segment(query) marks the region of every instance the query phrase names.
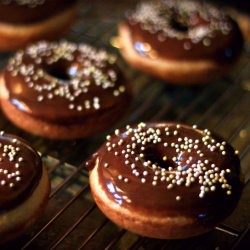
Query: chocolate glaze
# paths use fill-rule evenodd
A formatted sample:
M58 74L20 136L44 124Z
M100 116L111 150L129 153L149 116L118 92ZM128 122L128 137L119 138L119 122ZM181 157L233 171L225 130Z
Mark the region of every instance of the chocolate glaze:
M37 1L38 3L34 5L30 4L19 4L23 1L17 1L13 0L9 2L11 3L5 4L0 0L0 22L15 24L29 24L34 22L38 22L59 13L67 8L71 7L76 4L77 0L53 0ZM29 2L34 2L33 0Z
M6 87L9 93L9 99L12 104L22 111L27 113L37 118L51 122L66 124L80 122L92 116L110 109L130 99L130 93L126 87L127 83L125 77L117 63L115 57L102 50L98 51L91 47L86 45L78 45L68 42L63 41L55 43L40 42L27 48L26 51L18 52L15 57L11 59L4 72L4 78Z
M209 132L200 130L184 125L180 125L173 123L150 123L146 124L142 123L135 127L123 131L107 140L93 156L87 165L90 171L96 166L100 183L110 199L116 202L121 206L142 213L146 216L154 215L161 216L187 216L196 219L200 223L213 225L230 214L236 205L242 190L243 185L240 174L240 161L233 148L220 137ZM181 148L185 141L189 141L186 148ZM149 139L158 133L155 140ZM166 135L165 127L168 127L168 131L169 135ZM144 144L145 139L151 141ZM176 152L177 144L180 152ZM157 166L154 170L153 163ZM203 188L208 189L203 192Z
M0 159L1 157L0 166L0 212L13 208L21 203L30 196L38 184L41 177L42 171L42 164L41 160L39 156L33 148L26 142L20 138L16 137L12 135L6 134L1 133L0 138ZM11 154L13 155L13 159L11 159Z
M123 24L129 27L132 40L136 50L141 54L145 56L150 56L150 52L154 52L159 57L173 59L186 59L190 60L203 59L214 59L219 62L228 63L232 62L240 55L243 44L243 39L240 30L235 22L216 7L204 2L201 3L192 1L166 1L162 0L151 4L146 3L139 5L135 11L128 14ZM139 44L149 44L151 48L149 51L138 50Z

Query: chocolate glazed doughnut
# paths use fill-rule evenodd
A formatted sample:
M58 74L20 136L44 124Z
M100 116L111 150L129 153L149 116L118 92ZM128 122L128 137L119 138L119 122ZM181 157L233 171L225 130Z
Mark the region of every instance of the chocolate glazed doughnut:
M232 212L238 201L242 191L243 184L240 172L240 162L236 151L223 139L207 130L202 130L182 124L170 123L141 123L134 127L127 126L125 131L116 130L114 136L108 136L106 141L87 163L90 174L90 185L93 196L97 204L104 214L120 226L140 235L164 239L170 239L190 237L204 233L212 229Z
M10 120L19 127L31 133L42 136L54 139L74 139L93 135L110 127L122 117L128 108L131 97L131 93L128 87L127 80L118 64L116 56L101 49L96 49L91 46L84 44L75 44L67 41L53 42L41 41L29 46L24 50L17 52L13 58L11 58L3 73L0 87L1 91L0 96L3 111Z
M0 49L4 51L14 50L25 47L29 43L44 39L55 39L63 35L71 26L76 16L77 0L4 0L0 0Z
M1 132L0 135L0 213L0 245L15 238L22 234L36 222L47 205L50 189L49 179L46 169L42 164L40 157L36 151L24 140L15 136Z
M126 18L119 24L119 41L123 57L134 67L153 75L168 81L181 84L206 82L218 77L226 72L234 65L242 51L243 41L242 34L235 22L216 7L205 2L190 1L158 0L159 1L143 2L138 5L136 9L127 13Z

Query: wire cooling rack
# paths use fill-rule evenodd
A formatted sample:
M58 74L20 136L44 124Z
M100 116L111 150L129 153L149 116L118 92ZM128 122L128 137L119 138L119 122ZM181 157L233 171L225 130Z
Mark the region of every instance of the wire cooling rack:
M218 250L227 249L250 249L250 181L250 142L250 59L249 46L247 44L240 63L230 74L206 85L190 86L173 86L152 78L132 69L123 61L124 68L131 82L135 97L129 112L115 127L121 128L128 124L138 123L142 121L157 120L179 121L189 124L196 124L201 127L207 128L220 134L239 150L242 166L242 171L245 176L245 186L243 194L238 206L232 215L222 224L209 233L193 238L181 240L159 240L142 237L129 232L117 226L107 219L99 210L94 203L90 192L88 180L88 173L85 167L86 160L101 145L109 131L83 140L67 141L55 141L33 136L20 130L8 122L1 112L0 129L20 136L31 142L40 153L44 163L49 172L52 189L48 206L44 214L35 226L18 240L0 248L1 249L116 249L203 249L214 249ZM70 41L89 43L98 47L105 48L119 55L118 51L109 43L117 33L117 25L125 10L131 7L135 3L131 1L86 1L81 1L78 18L67 37ZM11 54L0 54L0 66L3 68Z

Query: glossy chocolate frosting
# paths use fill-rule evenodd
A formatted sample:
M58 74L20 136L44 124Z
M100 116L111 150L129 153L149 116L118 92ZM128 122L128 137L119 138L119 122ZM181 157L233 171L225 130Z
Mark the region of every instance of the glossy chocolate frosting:
M39 42L30 46L24 51L18 52L9 62L4 72L4 77L6 88L9 94L9 101L19 109L37 118L51 122L66 124L80 122L89 117L113 108L125 100L129 99L130 93L125 85L127 85L126 80L120 68L116 62L116 57L103 50L98 50L88 45L82 44L77 45L66 41L58 42Z
M236 205L242 190L243 184L240 175L240 162L235 150L221 138L207 130L201 130L186 125L171 123L141 123L137 126L129 127L124 131L116 131L115 135L107 138L107 142L101 146L97 152L87 164L90 171L97 166L99 182L109 197L121 206L142 213L146 216L154 215L161 216L187 216L196 219L202 223L213 224L226 217Z
M43 20L56 14L59 13L67 8L71 7L76 4L77 0L0 0L0 22L16 24L27 24Z
M128 12L126 19L123 24L128 26L130 31L135 50L143 56L167 58L170 59L186 59L190 60L201 59L215 59L220 62L229 63L238 58L241 52L243 44L243 38L237 24L216 7L203 1L202 2L192 1L161 0L150 2L144 2L138 5L134 11Z
M42 171L42 165L41 160L39 156L34 149L23 140L14 136L1 132L0 137L0 212L9 209L11 209L16 206L23 202L31 194L38 184L41 177Z

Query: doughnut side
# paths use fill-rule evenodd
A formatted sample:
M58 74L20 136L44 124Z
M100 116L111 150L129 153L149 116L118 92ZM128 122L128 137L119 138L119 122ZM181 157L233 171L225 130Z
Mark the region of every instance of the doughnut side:
M90 170L90 181L91 191L95 201L98 206L103 213L110 219L115 222L120 226L130 231L140 235L148 237L152 237L162 239L173 239L186 238L198 235L206 232L212 229L215 225L205 226L198 223L194 218L185 216L167 216L163 217L154 215L155 216L150 216L134 209L130 210L125 207L121 206L107 195L100 182L97 170L99 166L98 162L99 162L98 158L97 158L95 166L91 172Z
M46 137L52 139L69 139L82 138L90 136L96 133L104 131L115 124L124 114L124 110L126 109L128 105L127 101L116 105L108 110L104 110L102 113L94 114L86 119L79 123L66 125L53 123L34 117L19 110L7 100L1 99L2 109L6 116L18 127L26 131L35 135Z
M4 81L2 76L0 82L0 86L2 110L5 114L16 126L26 131L35 135L46 137L52 139L72 139L84 137L87 137L96 133L104 131L114 124L122 117L130 102L131 96L121 99L119 103L107 109L102 112L95 113L80 122L75 123L71 124L59 124L44 120L33 116L20 110L15 106L9 102L8 97L8 91L5 86Z
M25 47L29 43L42 39L48 39L50 40L55 39L61 36L69 29L73 22L76 15L77 6L76 4L64 10L54 16L50 17L47 19L31 24L26 24L22 25L2 23L0 21L0 39L1 37L0 45L0 49L4 51L9 51L14 50Z
M4 243L18 237L22 234L35 223L46 207L50 191L50 187L48 175L46 170L43 165L43 170L41 178L39 183L33 193L29 197L28 199L18 206L10 210L6 210L0 214L0 225L1 223L0 232L0 244Z
M235 63L235 62L230 63L222 65L212 58L204 59L190 60L186 59L180 60L169 59L157 57L156 58L152 58L140 55L134 48L130 31L128 27L124 22L119 25L119 44L121 48L120 51L123 56L127 62L136 68L147 73L160 78L164 80L179 84L194 84L204 82L208 82L212 80L217 78L227 72Z

